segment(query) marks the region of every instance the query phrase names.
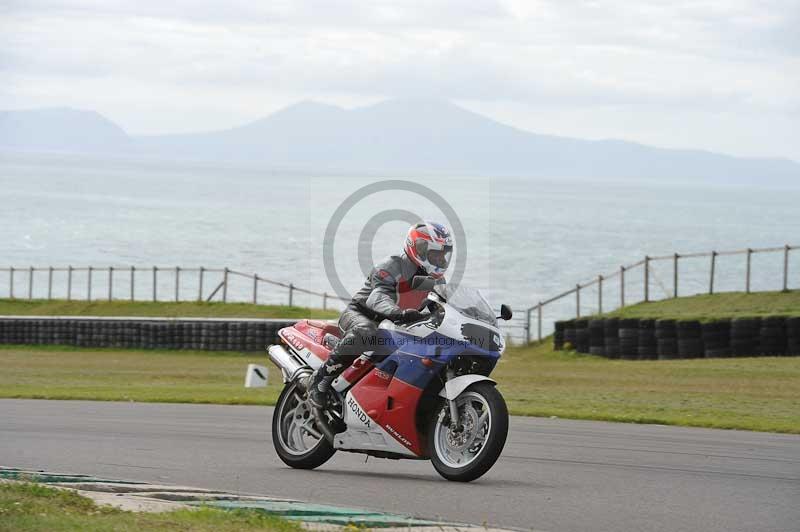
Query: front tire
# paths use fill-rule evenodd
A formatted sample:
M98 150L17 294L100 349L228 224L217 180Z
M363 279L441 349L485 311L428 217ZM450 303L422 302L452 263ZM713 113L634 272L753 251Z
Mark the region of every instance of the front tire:
M313 469L323 464L333 456L335 450L322 433L316 428L314 415L307 401L294 383L288 383L280 395L275 407L272 422L272 436L274 448L282 461L287 465L293 468L304 469Z
M488 471L500 456L506 441L508 429L508 411L503 397L491 383L479 382L469 387L456 398L461 431L453 431L450 426L448 401L441 401L430 421L427 433L427 441L433 466L440 475L449 481L467 482L477 479Z

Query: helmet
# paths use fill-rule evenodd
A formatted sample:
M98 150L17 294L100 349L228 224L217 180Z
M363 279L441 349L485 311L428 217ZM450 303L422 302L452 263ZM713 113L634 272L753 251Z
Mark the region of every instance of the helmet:
M407 235L405 245L405 253L413 262L424 269L429 276L438 279L443 276L450 262L453 246L453 240L449 229L443 225L435 222L426 221L418 223L410 228Z

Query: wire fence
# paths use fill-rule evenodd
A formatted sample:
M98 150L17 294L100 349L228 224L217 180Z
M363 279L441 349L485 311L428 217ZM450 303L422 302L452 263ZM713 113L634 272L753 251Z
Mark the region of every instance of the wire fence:
M225 268L208 268L112 266L98 268L93 266L77 267L31 267L24 268L8 267L0 269L7 274L6 294L9 299L57 299L95 301L102 300L112 301L117 300L165 302L172 301L219 301L223 302L246 301L255 304L287 304L292 307L298 304L298 295L305 296L303 304L318 301L323 309L341 307L344 300L333 294L311 290L288 283L272 280L256 273L247 273Z
M791 252L800 246L786 245L781 247L751 248L736 250L650 256L606 274L602 274L526 309L500 325L509 341L528 343L542 338L551 332L554 320L603 313L635 303L677 297L681 294L712 293L723 291L744 291L787 290L800 287L800 275L790 281L790 271L800 271L800 263L790 268ZM157 301L164 302L194 301L249 302L255 304L277 304L339 310L349 301L332 294L297 286L293 283L273 280L256 273L247 273L228 268L140 267L133 266L33 267L20 268L8 266L0 269L7 277L7 283L0 282L0 295L13 299L58 299L96 301L101 300ZM724 263L723 258L742 256L736 267ZM765 262L758 257L778 254L779 261Z
M552 321L592 314L600 314L635 303L678 297L682 293L706 293L711 294L728 291L741 291L748 293L755 291L780 290L786 291L800 287L800 276L790 283L790 251L800 249L800 245L786 245L779 247L753 248L735 250L648 256L633 264L623 265L616 271L606 274L600 274L592 279L554 296L526 309L522 326L524 341L528 343L535 339L539 341L552 330L544 325L546 308L548 312L547 319ZM758 286L754 283L756 257L762 254L773 254L780 258L775 264L761 263L766 275L760 275ZM728 264L727 274L720 275L722 257L744 256L737 265ZM667 263L667 268L658 275L657 263ZM686 271L685 266L688 260L695 270Z

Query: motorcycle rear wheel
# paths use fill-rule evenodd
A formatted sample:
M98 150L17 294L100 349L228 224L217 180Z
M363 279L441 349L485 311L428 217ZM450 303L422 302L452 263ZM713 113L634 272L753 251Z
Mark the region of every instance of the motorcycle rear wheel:
M272 437L274 447L280 459L287 465L293 468L304 469L313 469L323 464L333 456L335 450L314 424L314 416L295 383L289 383L284 388L275 406L272 422Z
M477 479L487 472L500 456L506 441L509 421L507 407L501 393L489 382L479 382L469 387L455 399L460 418L459 423L461 430L454 431L449 424L449 405L447 401L442 400L431 419L427 433L427 443L433 466L440 475L449 481L467 482Z

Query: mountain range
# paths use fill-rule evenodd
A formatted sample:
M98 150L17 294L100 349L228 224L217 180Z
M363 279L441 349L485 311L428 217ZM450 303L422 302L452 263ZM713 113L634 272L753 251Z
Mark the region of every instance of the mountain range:
M663 149L620 140L587 140L539 134L512 127L444 101L426 100L391 100L351 110L314 102L297 103L256 121L229 129L200 133L145 136L130 136L119 126L96 112L61 108L0 112L0 149L29 152L53 152L168 160L243 164L277 168L344 171L560 178L565 177L616 179L686 180L739 183L800 183L800 164L787 159L736 157L699 150Z

